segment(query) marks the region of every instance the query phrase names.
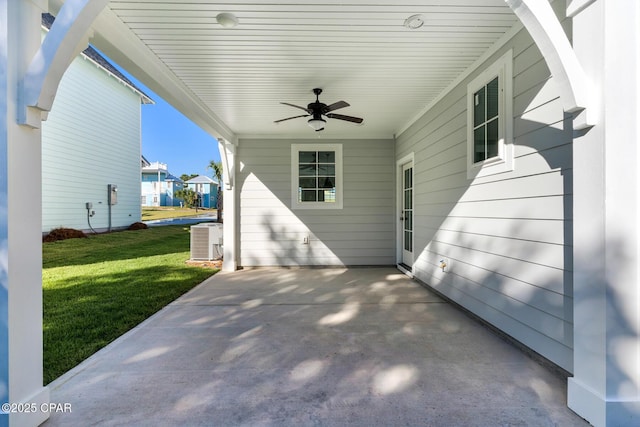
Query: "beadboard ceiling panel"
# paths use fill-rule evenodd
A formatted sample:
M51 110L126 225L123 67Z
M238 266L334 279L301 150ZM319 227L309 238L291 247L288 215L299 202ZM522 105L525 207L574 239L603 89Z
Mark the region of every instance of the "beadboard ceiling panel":
M367 137L390 138L399 131L517 23L517 19L503 0L403 0L399 2L377 0L321 1L271 0L229 1L111 0L108 7L111 13L164 64L176 80L237 136L308 137L354 138ZM286 102L304 106L316 99L311 90L316 87L324 89L319 99L327 105L342 99L352 105L335 112L365 118L361 125L329 119L324 132L314 133L302 118L275 124L275 120L300 114L300 110L279 103ZM215 21L220 12L234 13L240 23L235 28L224 28ZM425 24L416 30L403 26L404 20L415 14L421 14Z

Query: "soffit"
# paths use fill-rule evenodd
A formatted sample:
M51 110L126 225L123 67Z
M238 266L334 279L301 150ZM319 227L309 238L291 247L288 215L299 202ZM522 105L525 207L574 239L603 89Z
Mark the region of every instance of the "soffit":
M171 72L175 78L231 129L237 136L358 138L363 137L391 138L482 55L516 23L517 19L503 0L405 0L398 4L376 0L326 1L320 2L260 0L227 2L192 0L187 2L162 0L112 0L108 7L124 24ZM276 125L272 121L302 113L296 109L278 103L287 102L304 106L315 99L312 90L315 86L322 88L321 101L329 104L339 100L347 101L351 106L335 112L365 118L362 126L331 119L323 132L315 133L307 126L305 117ZM229 11L239 18L239 26L225 29L216 22L216 14ZM423 27L412 31L402 25L405 19L414 14L422 14L425 22Z

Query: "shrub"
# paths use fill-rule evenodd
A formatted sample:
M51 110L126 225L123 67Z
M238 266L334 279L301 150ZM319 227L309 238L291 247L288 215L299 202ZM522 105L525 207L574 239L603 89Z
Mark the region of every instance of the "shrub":
M140 222L134 222L136 223L132 223L128 228L128 230L137 230L146 229L148 228L147 224Z
M85 238L87 237L84 232L74 229L61 227L59 228L53 229L43 238L43 242L51 242L75 238Z

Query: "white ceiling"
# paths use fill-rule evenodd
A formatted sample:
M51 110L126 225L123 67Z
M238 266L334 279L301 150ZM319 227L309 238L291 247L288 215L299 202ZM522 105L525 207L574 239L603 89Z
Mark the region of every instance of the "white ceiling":
M166 83L152 84L150 68L164 68L162 78L177 83L181 91L192 92L179 98L177 107L200 123L213 117L223 124L211 129L226 127L237 136L339 137L344 138L374 137L389 138L400 131L452 82L517 23L517 19L503 0L404 0L396 2L377 0L324 0L320 1L272 0L213 1L209 0L172 1L168 0L112 0L95 27L100 35L95 41L116 61L124 54L135 64L130 71L163 97L163 88L171 93ZM315 86L324 89L320 99L328 105L341 99L352 105L335 112L365 118L361 125L329 119L325 131L315 134L302 118L275 125L274 120L301 114L300 110L278 103L287 102L303 106L315 100L312 90ZM232 12L240 20L236 28L224 28L215 21L219 12ZM405 19L414 14L422 14L426 23L422 28L411 30L402 26ZM190 103L210 112L205 114L190 111ZM135 49L123 46L126 42L135 45ZM136 73L136 66L148 70Z

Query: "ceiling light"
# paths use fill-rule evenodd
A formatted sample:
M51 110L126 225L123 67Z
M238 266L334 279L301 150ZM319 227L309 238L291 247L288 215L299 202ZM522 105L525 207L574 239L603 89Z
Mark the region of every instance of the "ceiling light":
M217 23L218 22L222 27L227 28L232 28L238 25L238 19L234 14L230 13L221 13L216 16Z
M403 25L407 28L412 29L417 29L423 26L424 24L424 19L423 15L419 14L416 14L409 17L405 20Z
M320 131L323 130L326 123L325 119L319 118L313 118L308 120L308 125L316 131Z

